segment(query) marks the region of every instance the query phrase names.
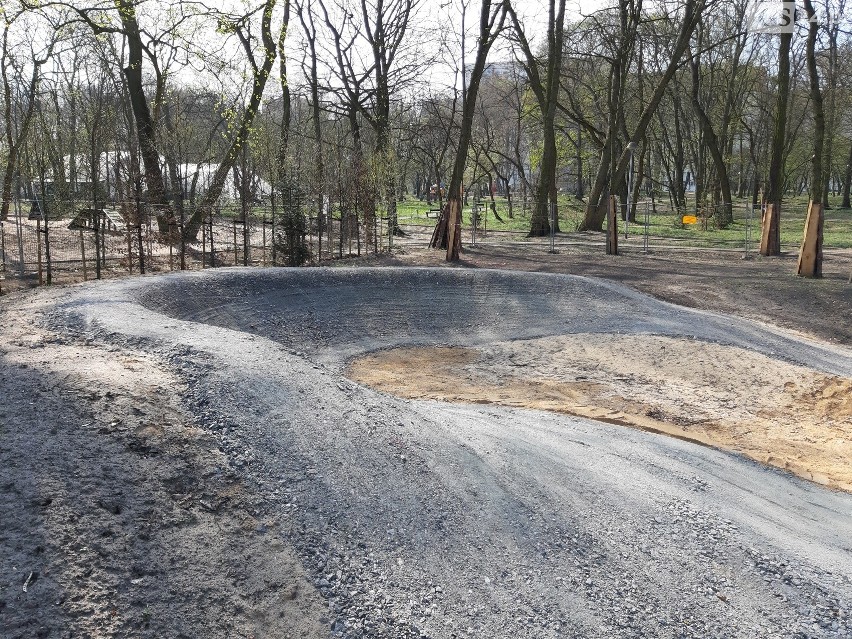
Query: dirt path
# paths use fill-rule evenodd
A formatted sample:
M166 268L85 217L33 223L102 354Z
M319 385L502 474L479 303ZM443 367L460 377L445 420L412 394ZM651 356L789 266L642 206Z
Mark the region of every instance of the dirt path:
M276 538L277 518L233 470L213 439L184 408L182 398L185 387L160 357L101 344L83 335L58 334L40 325L64 293L56 289L4 299L0 312L0 399L0 635L5 639L71 637L325 637L327 626L320 623L325 607L291 551Z
M641 342L648 334L708 346L699 359L715 358L725 349L743 349L768 365L792 365L825 375L852 377L852 355L845 349L805 341L767 326L664 304L618 285L574 277L468 269L308 269L295 272L238 270L152 281L132 305L120 291L91 300L86 312L110 330L186 340L187 346L222 363L197 373L194 394L230 422L226 441L231 455L253 455L246 472L270 482L285 477L291 491L277 500L299 503L307 548L323 548L304 559L323 573L322 589L341 610L338 636L455 638L704 637L850 636L850 494L826 489L742 457L677 439L567 415L493 405L402 399L346 380L345 363L362 355L400 347L453 345L461 363L477 352L485 364L471 361L457 386L496 383L518 340L545 346L547 356L572 348L557 336L582 336L573 347L590 380L564 379L561 384L593 382L594 366L613 354L602 347L610 336ZM690 383L702 394L708 390L687 374L677 377L678 356L665 360L668 376L682 385L667 391L671 399ZM653 347L631 369L636 384L652 389ZM602 341L582 358L579 349L596 330ZM346 582L345 592L327 577L331 573ZM697 407L720 400L707 393ZM526 363L524 348L513 359Z

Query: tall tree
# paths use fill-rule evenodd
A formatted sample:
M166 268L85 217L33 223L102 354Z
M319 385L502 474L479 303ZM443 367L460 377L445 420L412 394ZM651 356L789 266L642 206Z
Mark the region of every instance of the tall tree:
M502 0L495 5L489 0L481 0L478 41L475 59L466 88L463 102L461 127L446 202L437 223L430 243L433 248L446 247L446 261L458 261L460 256L461 238L462 188L463 179L473 127L475 108L480 82L485 70L488 53L504 26L508 9L508 0Z
M203 218L210 214L224 187L229 173L239 158L244 145L248 143L248 139L262 100L265 87L277 55L277 38L273 35L272 22L276 0L266 0L260 8L260 30L261 52L255 53L249 25L254 12L243 15L219 19L223 28L232 29L242 45L251 71L251 85L248 99L233 136L221 162L214 173L211 182L193 214L185 231L186 238L195 238L199 232Z
M818 278L822 276L824 204L823 200L825 175L824 167L825 114L816 57L816 46L820 25L812 0L804 0L804 6L809 25L806 49L806 58L814 123L812 160L810 187L810 199L797 266L797 275Z
M722 199L721 203L722 209L719 213L721 221L720 226L727 226L732 214L732 197L731 186L721 141L717 135L710 117L704 109L700 97L700 75L699 70L700 54L698 52L689 59L692 73L692 88L691 95L693 110L698 118L706 147L710 154L713 161ZM699 40L699 48L702 41Z
M31 49L28 62L31 68L28 82L25 78L25 69L22 61L16 60L10 48L9 37L11 28L15 21L21 18L24 12L8 13L4 11L0 17L3 21L2 50L0 54L0 72L2 78L4 99L3 109L6 144L6 159L0 206L0 221L7 220L12 198L12 190L22 147L26 140L36 109L37 95L43 67L52 55L56 40L56 31L41 56ZM18 76L13 79L12 74ZM16 90L19 85L21 90Z
M279 81L282 97L281 117L277 164L279 189L283 188L286 177L287 161L292 115L292 102L290 84L288 73L285 43L289 28L291 5L291 0L284 0L282 23L279 33L278 46L279 70Z
M310 0L306 2L297 2L297 11L303 28L303 32L308 45L303 66L307 66L306 74L309 82L313 130L315 172L312 182L315 190L318 237L318 258L322 257L322 239L325 222L324 215L325 187L325 165L322 135L322 108L320 102L320 95L317 46L317 29L315 24L313 4Z
M423 56L419 61L410 53L419 52L419 48L406 51L405 42L416 42L415 34L411 33L411 20L419 4L419 0L360 0L361 15L363 22L363 31L372 54L373 87L369 95L372 108L363 112L375 131L375 151L374 172L377 186L384 195L390 234L403 235L397 224L397 160L391 138L391 96L404 89L407 84L420 76L422 65L428 58Z
M155 39L140 27L136 0L114 0L114 8L118 15L119 23L110 22L108 5L78 6L62 2L56 4L68 7L76 13L78 20L87 24L95 35L118 35L125 39L127 46L127 63L123 70L125 85L132 108L144 170L149 203L156 208L160 232L166 232L174 218L162 169L155 117L145 90L144 77L144 59L147 51L151 53L149 45L144 38ZM272 32L272 23L276 0L265 0L261 5L243 14L232 14L212 10L205 13L215 18L218 34L235 36L242 47L250 70L251 84L247 101L234 127L235 131L207 188L184 229L185 239L194 239L200 230L202 221L219 198L232 169L240 157L243 145L247 142L262 99L265 86L277 54L276 40ZM259 13L261 53L255 51L256 41L252 34L251 22ZM198 13L177 11L177 24ZM166 30L173 30L176 24Z
M707 0L683 0L678 34L671 49L669 60L663 73L659 75L654 90L632 130L627 136L627 141L619 156L615 151L617 138L621 133L617 115L611 114L607 135L593 188L588 201L584 218L580 225L580 230L601 230L606 211L606 203L605 192L607 185L617 185L624 178L630 158L631 150L641 143L671 80L681 65L693 33L707 5ZM614 68L618 75L623 74L626 70L620 64ZM614 77L612 86L617 90L621 81L619 77ZM631 22L626 24L622 19L622 23L629 31ZM675 15L669 15L669 20L675 20ZM628 0L619 0L621 4Z
M543 145L539 179L529 233L530 237L549 235L551 230L549 208L557 206L557 153L555 120L559 95L564 39L564 28L566 0L549 0L548 7L547 47L544 60L544 71L543 78L539 67L540 63L534 54L524 30L515 10L510 3L508 11L514 26L515 36L524 57L523 64L529 81L529 85L535 96L540 110Z
M793 34L792 29L786 29L779 35L777 92L771 154L760 248L760 254L766 256L780 255L780 224L782 199L785 179L784 170L784 163L788 114L788 105L790 97L790 56ZM789 6L787 2L781 2L782 11ZM781 19L791 18L785 12Z

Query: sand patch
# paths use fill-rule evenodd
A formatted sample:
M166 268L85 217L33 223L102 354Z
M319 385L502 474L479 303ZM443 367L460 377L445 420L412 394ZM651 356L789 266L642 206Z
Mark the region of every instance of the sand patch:
M370 353L349 363L348 377L374 388L407 398L494 404L554 411L658 432L733 451L831 487L852 491L852 380L824 374L735 347L671 337L580 334L490 344L483 348L433 347L400 348Z

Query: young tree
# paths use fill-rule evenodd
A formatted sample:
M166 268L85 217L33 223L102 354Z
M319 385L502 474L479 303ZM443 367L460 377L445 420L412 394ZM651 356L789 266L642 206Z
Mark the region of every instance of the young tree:
M308 45L303 62L303 67L307 67L306 72L310 90L310 99L312 116L315 168L313 183L316 206L318 237L318 259L322 257L322 238L325 221L324 216L325 184L325 167L322 132L322 108L320 102L320 94L317 46L317 32L313 7L313 3L309 0L305 3L297 1L296 7L303 29L303 33Z
M12 198L12 189L22 147L26 140L36 109L37 95L43 67L51 57L56 43L56 30L44 50L38 53L30 47L26 58L22 58L13 51L9 39L12 26L25 15L24 10L14 12L3 11L0 17L3 21L2 48L0 52L0 74L3 86L3 119L6 141L6 157L0 205L0 221L7 220ZM27 66L31 67L28 80L26 73Z

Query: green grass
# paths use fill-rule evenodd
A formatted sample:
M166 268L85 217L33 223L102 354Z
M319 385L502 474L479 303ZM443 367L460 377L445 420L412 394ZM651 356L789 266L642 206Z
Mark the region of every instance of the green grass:
M667 198L659 198L657 202L657 213L648 216L648 233L654 243L669 242L679 245L701 247L743 247L747 228L751 246L756 246L760 238L760 212L756 211L749 216L750 199L734 201L734 222L724 229L716 228L713 219L708 220L707 224L682 225L680 216L672 211ZM498 239L502 233L510 233L513 240L522 240L529 231L533 204L530 199L525 207L519 197L513 200L513 217L509 218L509 208L506 198L499 197L495 200L498 215L503 219L498 221L491 210L489 198L480 202L479 233L485 232ZM829 199L832 208L825 211L824 244L825 248L852 248L852 210L839 209L840 197L833 197ZM797 247L801 242L808 201L806 195L786 199L782 206L781 243L787 247ZM397 205L400 224L433 227L438 215L429 209L437 209L437 202L430 205L409 195ZM564 194L559 200L560 229L563 234L575 232L583 218L586 203ZM643 200L637 207L637 220L629 224L629 235L634 238L644 234L645 212L646 205ZM471 229L473 198L463 210L463 231L469 233ZM222 208L221 215L227 218L238 218L242 212L237 205ZM270 216L269 206L252 206L251 216L261 216L264 209ZM688 214L694 213L694 202L688 202ZM619 233L624 234L624 222L619 219ZM333 211L334 218L339 219L339 211Z
M497 197L495 201L496 210L502 221L498 221L491 209L491 202L487 199L480 201L480 222L477 229L491 231L527 233L530 228L532 201L528 201L526 211L521 200L514 200L512 210L513 216L509 218L509 208L507 198ZM430 206L424 201L408 198L398 204L398 215L402 224L434 225L436 221L436 213L432 212L427 216L430 208L437 209L437 202ZM560 229L565 232L574 232L583 216L584 204L574 198L565 197L560 199L559 207ZM469 231L471 227L473 199L463 209L463 228Z
M724 229L716 228L711 218L706 224L682 225L680 216L671 211L667 201L657 201L657 215L649 214L649 236L691 246L743 246L748 228L752 247L760 241L760 211L755 211L749 216L750 200L739 200L734 203L734 222ZM497 221L490 209L490 201L484 201L485 209L479 214L487 216L487 222L481 220L478 228L481 232L487 223L487 231L511 231L521 234L529 232L532 202L525 212L521 202L515 201L513 208L514 218L508 218L508 205L505 198L496 198L497 210L504 222ZM825 248L852 248L852 210L839 208L840 198L833 197L829 199L832 208L825 211L824 244ZM801 242L808 201L806 196L786 199L782 208L781 231L781 243L788 246L797 246ZM399 223L430 226L436 223L435 212L427 216L430 206L413 198L409 198L398 204ZM584 203L568 196L562 196L559 203L560 230L564 233L575 232L583 217ZM645 204L641 203L637 210L637 221L629 226L630 236L644 234ZM463 213L463 228L469 231L471 227L471 206L467 205ZM624 222L619 220L620 233L624 232ZM689 203L691 214L695 203Z
M716 228L711 218L704 228L701 223L694 225L681 225L679 216L674 215L667 209L664 215L650 216L649 234L655 236L697 245L743 245L747 228L751 237L752 244L758 243L760 234L760 212L755 210L749 220L748 201L736 201L734 205L734 222L723 229ZM833 208L825 210L824 237L824 246L831 248L852 248L852 210L839 209L840 198L829 198ZM782 207L781 230L781 244L795 247L801 243L808 202L806 197L798 197L785 201ZM643 228L644 219L640 209L637 232Z

